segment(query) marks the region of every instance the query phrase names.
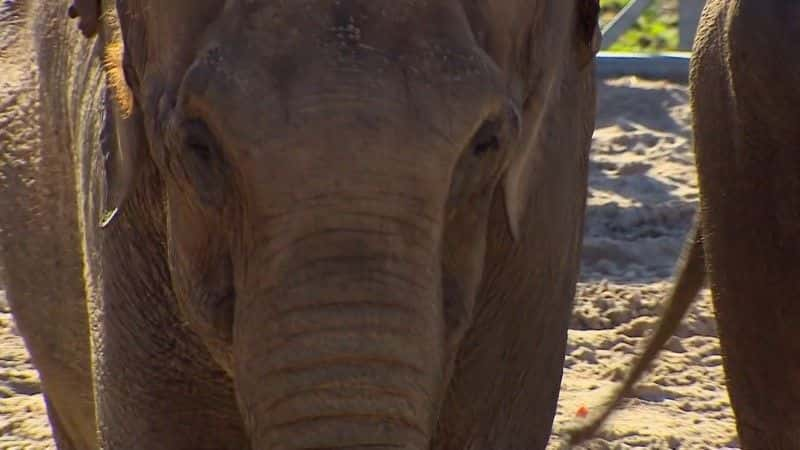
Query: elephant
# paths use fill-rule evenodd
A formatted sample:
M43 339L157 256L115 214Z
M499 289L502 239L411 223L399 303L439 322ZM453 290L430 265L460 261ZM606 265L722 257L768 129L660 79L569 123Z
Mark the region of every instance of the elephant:
M796 126L800 102L800 58L792 44L800 38L800 5L789 0L709 0L704 7L691 59L690 84L694 142L701 204L686 244L678 275L660 324L625 380L596 418L572 434L573 445L585 439L600 426L623 395L636 383L675 329L705 283L711 289L727 386L741 445L744 449L800 449L800 383L796 377L800 368L800 333L796 321L800 314L800 265L796 264L800 248L800 154L800 127Z
M76 0L70 6L57 1L21 0L0 5L0 147L0 258L11 311L39 374L57 449L531 449L545 447L554 418L579 261L586 198L588 154L595 117L594 58L600 43L597 0L305 0L301 1L251 0Z

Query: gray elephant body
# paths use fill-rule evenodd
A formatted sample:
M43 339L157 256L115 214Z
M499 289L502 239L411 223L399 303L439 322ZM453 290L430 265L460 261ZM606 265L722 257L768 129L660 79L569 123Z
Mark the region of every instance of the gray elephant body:
M122 1L100 5L101 19L82 17L84 39L61 3L27 0L0 5L0 147L0 243L4 280L13 314L40 375L58 449L218 449L357 448L528 449L545 447L555 411L582 236L588 150L594 117L593 49L596 45L596 1L415 2L316 1L312 2ZM77 14L98 10L78 1Z
M796 218L800 210L798 181L800 134L795 118L800 110L800 59L792 43L800 37L800 8L796 2L785 0L714 0L707 3L696 42L692 66L691 94L694 119L693 128L701 202L699 221L708 279L714 304L729 395L735 414L742 448L800 448L800 415L795 408L800 398L800 385L796 376L800 361L800 335L795 321L800 314L797 255L800 251L800 223Z
M800 168L800 128L796 125L800 103L800 58L793 43L800 39L800 5L791 0L709 0L705 5L692 55L690 83L694 141L700 192L700 209L689 237L674 288L661 321L644 352L610 403L593 421L574 434L573 444L585 439L600 426L625 393L634 385L678 326L686 311L706 281L711 289L729 395L735 414L742 449L800 449L800 415L795 408L800 398L798 377L800 337L796 321L800 314L800 268L796 260L800 250L800 191L797 173Z

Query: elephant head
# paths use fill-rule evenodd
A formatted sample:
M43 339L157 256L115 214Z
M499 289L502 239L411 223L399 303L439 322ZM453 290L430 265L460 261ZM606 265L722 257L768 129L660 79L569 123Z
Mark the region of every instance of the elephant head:
M215 360L232 378L238 405L253 448L429 448L461 341L469 327L485 267L489 235L525 240L532 178L538 162L536 144L545 113L557 100L562 72L588 65L597 42L591 1L327 0L279 1L237 0L120 0L104 7L118 22L122 46L115 52L111 32L107 70L125 83L112 83L120 101L114 117L118 144L106 155L107 225L137 209L128 205L148 171L157 173L163 194L165 226L165 251L175 296L188 325L204 340ZM489 226L491 210L504 211L505 221Z

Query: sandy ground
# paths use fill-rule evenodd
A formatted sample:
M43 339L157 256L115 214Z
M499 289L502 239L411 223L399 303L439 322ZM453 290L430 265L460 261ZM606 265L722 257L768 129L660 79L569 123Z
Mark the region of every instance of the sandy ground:
M619 382L646 335L653 329L669 285L669 276L678 257L697 204L697 187L690 142L690 110L685 86L626 78L601 83L598 117L591 158L590 185L582 273L570 331L559 408L550 449L557 448L559 429L568 424L579 423L576 413L583 405L590 409L605 399L609 389ZM738 447L732 411L727 397L712 306L706 291L701 302L695 304L651 373L595 440L583 447L593 449L651 448L656 449L714 449Z
M32 365L21 340L16 334L8 306L3 294L0 298L0 449L7 450L51 448L50 431L45 409L40 391L38 376Z
M576 419L578 408L599 405L607 391L616 382L655 321L697 200L695 175L689 142L687 93L684 86L625 78L601 83L599 94L599 113L592 154L589 204L582 277L570 331L561 398L550 448L557 448L559 429ZM727 399L712 309L706 295L692 310L655 369L603 431L584 448L599 449L653 448L714 449L737 447L732 413ZM14 327L4 299L0 298L0 450L50 448L49 430L36 375Z

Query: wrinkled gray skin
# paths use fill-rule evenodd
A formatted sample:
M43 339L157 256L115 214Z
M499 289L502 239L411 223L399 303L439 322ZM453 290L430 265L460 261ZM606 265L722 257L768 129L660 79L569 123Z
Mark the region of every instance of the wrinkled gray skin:
M800 449L800 355L800 265L796 264L800 248L800 126L800 53L796 50L800 35L800 4L794 0L709 0L705 7L695 43L691 67L690 85L694 121L693 127L701 206L687 249L686 258L661 326L611 406L631 387L678 325L679 321L707 278L713 299L728 390L742 449ZM577 433L575 442L588 436L599 422Z
M80 23L67 19L67 3L24 0L0 5L0 61L4 78L0 86L0 222L5 284L13 313L40 374L58 449L526 449L545 447L556 406L581 242L587 178L587 157L594 118L593 54L597 47L597 1L489 0L120 1L99 5L78 1L70 12ZM135 103L125 115L107 88L99 57L114 36L112 27L86 11L118 16L125 45L122 69Z

